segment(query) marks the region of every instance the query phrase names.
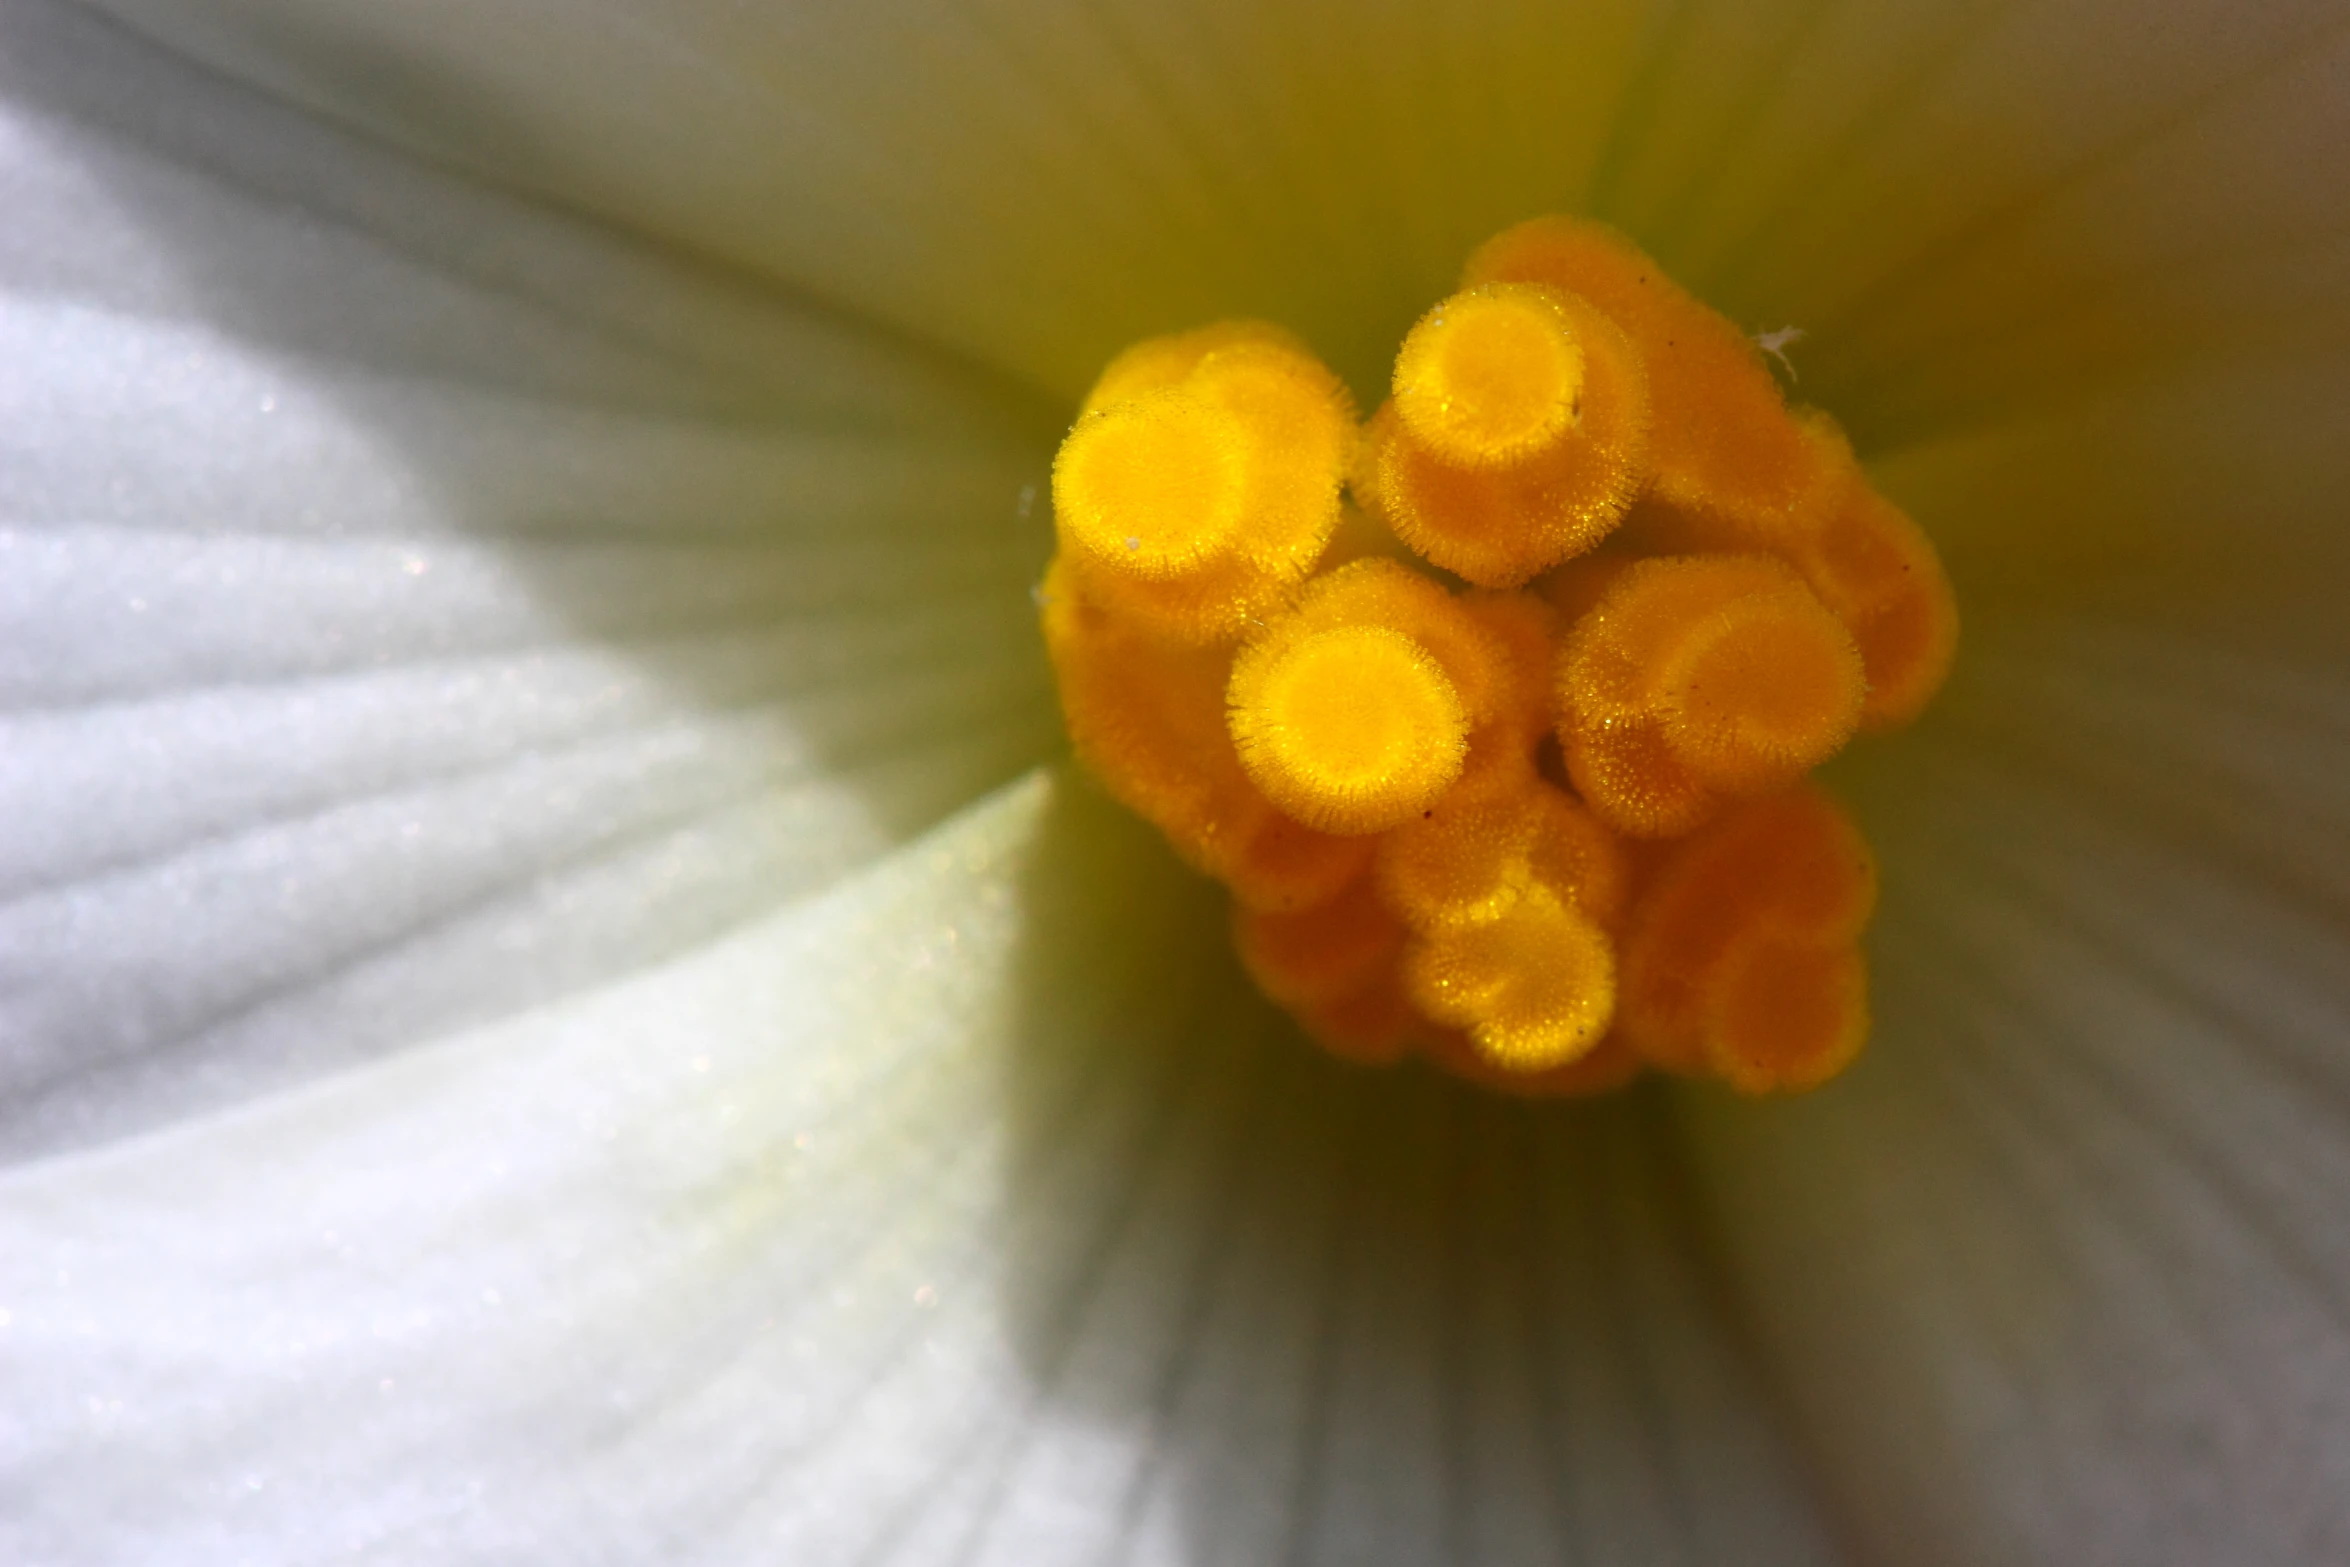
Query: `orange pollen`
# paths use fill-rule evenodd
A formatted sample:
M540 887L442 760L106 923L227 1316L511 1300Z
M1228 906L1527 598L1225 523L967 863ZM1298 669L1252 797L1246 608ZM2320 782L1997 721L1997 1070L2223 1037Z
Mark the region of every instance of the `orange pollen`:
M1875 861L1855 826L1806 776L1854 739L1908 723L1942 684L1956 648L1956 605L1933 544L1869 482L1833 419L1787 405L1756 346L1613 230L1567 218L1537 218L1491 239L1400 345L1388 399L1360 424L1348 390L1296 337L1263 322L1230 322L1138 343L1112 361L1086 399L1053 467L1057 554L1038 596L1073 748L1102 784L1234 896L1234 942L1255 984L1332 1054L1371 1065L1412 1058L1476 1084L1535 1097L1604 1092L1652 1068L1762 1095L1816 1088L1853 1061L1868 1032L1863 934L1875 902Z

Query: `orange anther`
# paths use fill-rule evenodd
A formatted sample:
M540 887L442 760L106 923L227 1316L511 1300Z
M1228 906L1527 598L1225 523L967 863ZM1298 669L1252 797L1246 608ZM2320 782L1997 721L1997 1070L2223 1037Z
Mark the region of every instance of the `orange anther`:
M1615 1006L1615 953L1605 934L1575 908L1538 883L1529 886L1498 919L1412 940L1406 951L1404 977L1407 994L1426 1017L1464 1029L1480 1056L1502 1070L1536 1072L1564 1065L1594 1048L1607 1030Z
M1622 235L1599 224L1548 216L1520 224L1480 246L1463 270L1465 285L1519 281L1575 292L1591 302L1631 339L1647 370L1653 425L1648 457L1657 494L1671 505L1713 515L1759 521L1783 514L1798 504L1815 476L1811 459L1759 350L1736 326L1674 283L1656 263Z
M1267 995L1289 1006L1327 1003L1352 995L1392 967L1408 933L1365 884L1360 881L1321 905L1283 914L1239 908L1233 917L1236 942L1243 964Z
M1680 1072L1713 1071L1747 1092L1809 1086L1848 1061L1865 1029L1865 995L1857 982L1857 943L1875 903L1874 859L1847 817L1822 794L1807 788L1740 806L1672 850L1635 903L1624 938L1620 1025L1650 1061Z
M1851 637L1788 566L1768 556L1698 556L1643 560L1624 572L1569 636L1558 672L1562 738L1571 775L1599 813L1619 830L1653 837L1685 831L1711 811L1711 797L1735 797L1783 786L1840 749L1858 725L1865 688L1863 667Z
M1559 562L1588 550L1614 529L1643 484L1650 423L1646 379L1637 352L1615 325L1580 298L1549 293L1549 307L1572 326L1581 366L1574 414L1542 444L1526 446L1504 461L1501 443L1472 463L1457 459L1458 441L1439 448L1426 443L1404 411L1414 403L1400 393L1374 417L1354 472L1358 498L1401 539L1432 562L1484 587L1515 587Z

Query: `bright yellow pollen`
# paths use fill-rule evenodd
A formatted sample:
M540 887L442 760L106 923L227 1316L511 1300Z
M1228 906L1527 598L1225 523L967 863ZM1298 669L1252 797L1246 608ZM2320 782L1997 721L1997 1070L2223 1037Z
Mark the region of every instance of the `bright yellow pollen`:
M1614 953L1605 932L1548 888L1533 884L1497 919L1415 941L1408 950L1405 969L1407 995L1431 1019L1464 1028L1478 1054L1503 1071L1535 1072L1561 1066L1594 1049L1612 1021L1616 992Z
M1170 391L1112 405L1079 421L1063 444L1054 469L1054 503L1064 545L1078 558L1100 569L1158 581L1196 571L1226 549L1243 518L1245 433L1231 414L1202 399Z
M1248 774L1277 806L1309 824L1334 833L1370 833L1396 826L1433 802L1460 773L1469 723L1457 691L1430 653L1403 633L1380 626L1340 626L1250 648L1235 665L1230 694L1232 733Z
M1439 459L1464 468L1506 468L1551 448L1578 422L1586 359L1569 314L1550 291L1523 285L1496 285L1459 294L1436 307L1411 330L1398 355L1392 384L1396 410L1408 434Z
M1355 442L1352 401L1335 376L1285 334L1249 322L1139 344L1114 363L1094 390L1055 460L1053 482L1056 529L1062 553L1084 593L1157 640L1199 646L1229 643L1283 604L1321 556L1340 520L1341 482Z
M1464 300L1498 313L1501 300L1521 319L1554 318L1556 328L1576 350L1571 412L1561 421L1552 418L1565 377L1552 376L1541 392L1543 407L1512 422L1491 410L1471 418L1407 415L1406 403L1426 400L1427 373L1408 381L1399 361L1396 396L1373 416L1352 477L1357 496L1400 540L1435 564L1483 587L1514 587L1597 544L1618 526L1642 489L1651 418L1647 376L1633 343L1616 324L1577 295L1547 288L1457 296L1414 333L1425 335L1441 314ZM1492 434L1514 426L1521 431L1545 430L1543 439L1512 443ZM1420 419L1452 435L1430 440L1421 433ZM1503 377L1485 378L1487 392Z
M1655 1067L1757 1095L1816 1087L1852 1061L1869 1027L1861 937L1875 902L1875 862L1851 823L1804 775L1853 739L1915 718L1945 679L1957 644L1956 601L1927 536L1871 486L1832 418L1787 406L1755 346L1612 230L1546 217L1497 235L1401 345L1387 401L1360 427L1346 388L1285 330L1245 320L1149 340L1116 357L1089 394L1054 466L1057 555L1039 592L1044 629L1075 751L1107 788L1234 895L1234 941L1254 981L1328 1051L1365 1064L1412 1057L1477 1084L1536 1097L1602 1092Z

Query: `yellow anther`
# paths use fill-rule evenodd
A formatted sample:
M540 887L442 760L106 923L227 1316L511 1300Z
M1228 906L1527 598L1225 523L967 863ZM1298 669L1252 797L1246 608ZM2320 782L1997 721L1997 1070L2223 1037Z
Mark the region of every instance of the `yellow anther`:
M1911 718L1944 678L1957 631L1949 585L1925 536L1871 488L1832 419L1787 409L1751 344L1607 229L1553 218L1505 232L1472 259L1464 287L1415 326L1396 360L1392 398L1359 430L1346 390L1294 337L1264 323L1234 322L1136 344L1104 370L1055 462L1056 557L1040 593L1046 638L1075 749L1110 792L1159 826L1182 857L1229 888L1243 966L1316 1042L1348 1060L1389 1063L1412 1051L1464 1080L1529 1097L1601 1092L1656 1064L1762 1094L1816 1085L1852 1059L1868 1027L1860 941L1875 893L1869 852L1838 810L1798 781L1854 734Z
M1194 644L1233 640L1253 621L1275 611L1318 558L1338 523L1341 480L1353 446L1351 402L1335 376L1284 336L1247 325L1140 344L1106 374L1057 456L1053 473L1056 524L1065 555L1082 571L1089 593L1159 638Z
M1857 831L1831 800L1808 788L1741 806L1672 850L1632 910L1625 938L1620 1025L1653 1063L1681 1072L1714 1072L1745 1092L1811 1087L1847 1064L1866 1032L1866 1004L1856 945L1875 904L1875 862Z
M1381 836L1374 868L1380 894L1409 927L1426 935L1457 931L1501 918L1529 886L1540 885L1602 929L1613 929L1621 919L1628 886L1628 868L1621 845L1583 806L1524 766L1474 766L1421 817Z
M1464 1029L1480 1057L1506 1072L1541 1072L1567 1064L1594 1048L1607 1030L1615 1004L1615 956L1604 931L1547 888L1537 884L1528 887L1497 920L1413 940L1405 958L1405 987L1414 1004L1431 1019Z
M1571 777L1601 815L1620 830L1653 837L1685 831L1711 812L1715 797L1734 797L1782 787L1841 748L1858 725L1865 688L1863 665L1849 635L1788 566L1767 556L1700 556L1644 560L1628 568L1575 627L1560 664L1561 735Z
M1406 338L1394 365L1393 388L1396 410L1408 435L1439 460L1467 469L1507 468L1554 448L1578 422L1585 376L1585 355L1570 314L1553 294L1536 286L1502 284L1472 289L1449 298L1424 316Z
M1244 503L1248 434L1233 413L1176 389L1111 404L1079 420L1061 447L1053 471L1055 515L1062 543L1077 559L1114 574L1162 581L1195 571L1227 550L1240 526Z
M1673 838L1694 830L1716 812L1720 802L1672 748L1661 726L1651 720L1612 718L1574 728L1572 743L1564 746L1569 776L1578 792L1614 830L1638 838Z
M1244 346L1266 346L1299 360L1312 361L1310 350L1294 334L1270 322L1237 319L1189 331L1145 339L1124 350L1111 361L1087 395L1080 413L1090 413L1109 404L1180 386L1208 356L1221 350Z
M1857 728L1865 686L1859 652L1842 626L1799 582L1790 578L1782 588L1743 594L1691 629L1660 673L1668 741L1705 783L1728 794L1753 793L1784 785L1840 750Z
M1493 238L1473 254L1464 271L1465 286L1502 282L1531 283L1581 294L1631 339L1647 369L1654 424L1649 452L1655 494L1663 503L1712 515L1756 519L1782 515L1798 503L1816 475L1809 455L1759 350L1737 327L1672 282L1655 262L1623 236L1601 225L1560 217L1531 219Z
M1319 361L1299 349L1261 338L1223 344L1204 354L1184 385L1234 416L1247 433L1247 486L1239 548L1258 565L1294 581L1315 566L1340 517L1340 487L1356 443L1353 401L1341 381Z
M1853 637L1863 661L1868 687L1860 727L1869 732L1887 732L1917 717L1945 680L1956 648L1958 625L1955 597L1937 552L1909 517L1868 484L1841 429L1826 414L1806 409L1795 416L1814 474L1800 503L1771 517L1707 515L1661 506L1640 505L1628 516L1623 533L1640 549L1667 553L1768 550L1790 563Z
M1273 806L1235 767L1228 784L1231 791L1223 810L1230 829L1223 834L1211 873L1226 884L1239 905L1265 911L1294 911L1323 903L1368 871L1375 844L1369 838L1328 834L1307 826Z
M1063 554L1086 595L1117 615L1124 624L1159 641L1187 647L1225 647L1267 617L1281 612L1295 590L1292 581L1236 553L1220 555L1202 564L1199 569L1176 578L1156 579L1083 565Z
M1385 627L1356 625L1271 636L1247 647L1236 660L1229 690L1231 732L1245 769L1270 800L1303 822L1328 832L1369 834L1399 824L1427 806L1460 774L1469 722L1454 686L1430 651L1402 633Z
M1876 733L1896 728L1914 719L1942 686L1955 653L1958 625L1955 598L1937 552L1910 518L1866 482L1839 427L1816 411L1803 419L1805 434L1831 477L1816 516L1792 533L1781 549L1853 635L1867 672L1868 692L1861 727Z
M1651 428L1647 378L1632 342L1608 318L1575 295L1543 291L1571 328L1582 358L1575 415L1551 440L1506 461L1494 447L1473 465L1463 464L1421 439L1403 414L1404 398L1389 401L1372 421L1354 470L1357 497L1403 541L1431 561L1483 587L1512 587L1595 545L1616 527L1648 477L1644 462Z
M1386 1065L1401 1059L1417 1034L1425 1033L1426 1025L1405 996L1395 971L1389 968L1359 990L1338 999L1296 1008L1293 1014L1310 1037L1339 1058L1369 1065Z
M1549 888L1603 930L1614 931L1622 921L1630 889L1631 869L1625 847L1591 812L1570 795L1547 784L1538 784L1532 796L1537 820L1529 857L1532 879Z
M1267 910L1297 909L1325 901L1368 868L1370 843L1321 833L1274 808L1246 777L1230 739L1225 706L1231 659L1214 651L1174 647L1135 633L1079 590L1066 559L1054 563L1041 590L1043 624L1073 746L1112 795L1161 830L1190 864L1227 884L1242 905Z
M1500 673L1500 697L1493 719L1506 725L1522 744L1530 746L1553 727L1555 702L1553 669L1561 627L1560 616L1541 597L1522 591L1485 591L1469 593L1455 602L1491 640Z
M1493 768L1464 779L1419 815L1381 837L1374 865L1379 890L1391 908L1416 931L1441 932L1489 922L1503 915L1531 881L1533 852L1543 815L1537 790L1546 789L1529 771L1515 779Z
M1715 984L1706 1018L1708 1066L1733 1088L1754 1095L1802 1090L1822 1084L1848 1067L1865 1043L1869 1024L1866 970L1858 945L1758 940L1730 957Z
M1640 556L1624 552L1617 547L1622 541L1621 536L1603 551L1573 560L1546 574L1533 586L1564 627L1572 627L1588 614ZM1633 524L1642 514L1637 507L1626 521ZM1652 553L1694 553L1693 549Z
M1058 680L1062 709L1074 749L1113 796L1162 830L1191 863L1214 874L1231 833L1230 802L1236 786L1247 788L1226 729L1224 698L1230 660L1213 652L1164 646L1140 634L1083 593L1080 579L1064 556L1049 570L1040 594L1044 635Z
M1434 581L1391 559L1371 558L1338 567L1313 580L1299 599L1294 616L1275 630L1280 635L1346 626L1380 626L1400 633L1428 651L1454 687L1473 726L1499 715L1510 698L1508 651L1466 606Z

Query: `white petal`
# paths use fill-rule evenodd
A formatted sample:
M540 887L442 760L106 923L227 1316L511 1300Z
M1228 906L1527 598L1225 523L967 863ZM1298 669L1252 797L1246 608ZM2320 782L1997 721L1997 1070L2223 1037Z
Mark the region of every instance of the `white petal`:
M824 4L782 7L507 0L380 5L228 3L114 6L115 11L237 73L432 153L692 245L1075 396L1112 352L1139 335L1241 313L1272 316L1304 332L1366 389L1381 382L1396 338L1453 275L1469 245L1530 211L1576 203L1598 161L1642 41L1643 6L1625 1L1509 12L1433 4L1347 10L1300 6Z
M1859 784L1887 871L1878 949L1878 1042L1849 1080L1799 1105L1693 1105L1705 1179L1774 1367L1839 1504L1883 1559L1939 1563L2308 1563L2350 1552L2350 1252L2338 1197L2350 1180L2350 971L2340 959L2350 833L2340 781L2350 763L2350 683L2337 664L2308 666L2122 625L2064 624L1977 641L1946 713Z
M2219 0L2095 0L1996 6L1929 0L1890 7L1687 8L1657 63L1634 143L1601 186L1601 206L1644 238L1686 283L1757 327L1801 326L1799 391L1835 411L1872 447L1917 439L2089 386L2125 384L2153 367L2208 364L2255 350L2339 355L2350 338L2350 240L2338 218L2350 167L2350 38L2338 7L2314 0L2246 8Z
M821 884L1024 767L1053 737L1025 591L1044 524L1019 497L1042 476L1028 411L973 376L581 226L398 164L161 57L105 22L35 9L10 12L0 53L0 162L10 220L0 256L0 858L0 1153L60 1147L287 1082L622 972Z
M1465 248L1499 225L1543 209L1586 209L1630 226L1689 282L1751 326L1805 326L1805 393L1839 409L1873 445L2170 356L2342 330L2345 37L2325 0L2245 8L2228 0L2104 3L1681 6L1657 19L1622 4L1492 11L1433 3L1343 13L1278 3L1203 14L1190 5L730 7L516 0L400 6L109 0L109 7L235 71L416 145L732 258L1072 393L1114 347L1142 332L1238 312L1270 314L1306 330L1365 390L1380 384L1395 334L1451 277Z
M2343 529L2341 497L2350 492L2350 445L2339 438L2350 418L2350 355L2321 352L2261 355L2159 377L1917 443L1877 466L1878 481L1936 531L1969 618L2045 614L2052 606L2126 615L2190 639L2219 632L2256 644L2284 639L2341 649L2338 585L2350 569L2350 530Z
M603 994L215 1119L0 1177L0 1357L12 1398L0 1452L16 1501L0 1524L0 1556L81 1563L362 1560L1178 1562L1825 1561L1820 1538L1735 1353L1708 1312L1648 1104L1538 1113L1320 1061L1236 983L1209 892L1091 792L1035 781L1012 788L837 890Z

